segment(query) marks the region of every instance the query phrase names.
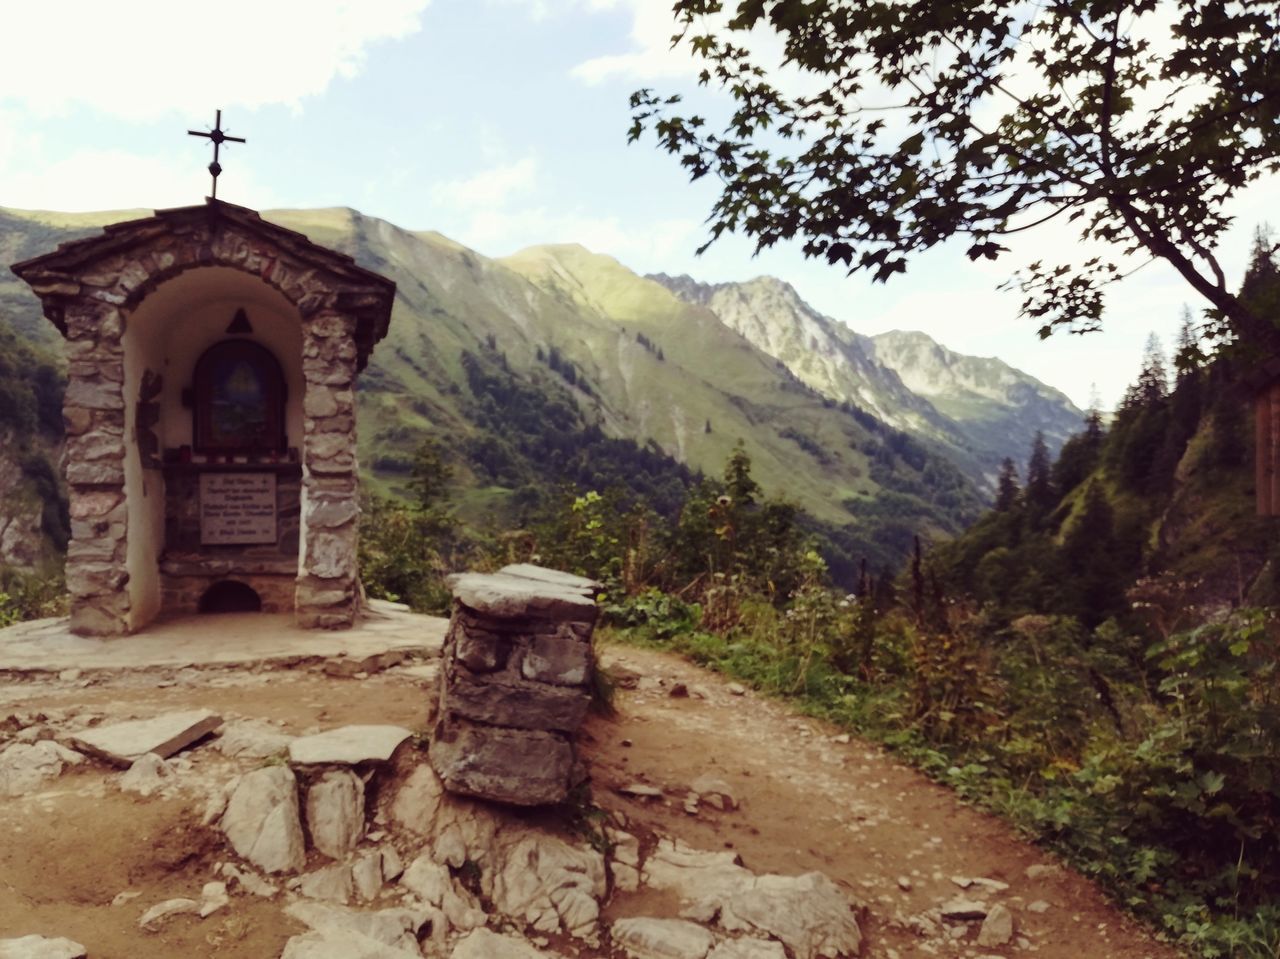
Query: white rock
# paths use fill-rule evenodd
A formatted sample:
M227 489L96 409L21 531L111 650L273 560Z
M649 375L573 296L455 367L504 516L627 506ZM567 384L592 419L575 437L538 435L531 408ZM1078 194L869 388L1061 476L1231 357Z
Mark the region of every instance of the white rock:
M986 904L980 901L963 899L953 899L941 905L941 915L943 919L958 921L967 921L984 919L988 913L988 908Z
M174 898L154 905L143 914L138 923L139 927L148 930L156 928L167 920L177 915L198 914L201 905L194 900L185 898Z
M419 959L422 954L416 947L411 951L386 945L352 930L333 930L324 932L311 932L289 938L279 959L406 959L412 957Z
M446 793L438 776L428 763L423 763L416 768L398 789L390 810L391 818L405 828L429 841L435 852L434 858L455 868L461 867L468 859L477 862L490 855L499 826L499 819L493 815L491 809L469 800Z
M1046 912L1050 909L1050 904L1043 900L1036 900L1026 906L1027 911L1034 913L1041 914Z
M386 762L399 746L412 735L408 729L390 725L349 725L292 740L288 748L291 762L304 765L319 764L352 765L365 762Z
M170 764L154 753L147 753L134 761L120 777L119 786L122 791L136 793L146 798L173 783L176 773Z
M685 920L640 917L616 920L611 927L613 942L624 949L632 959L705 959L715 942L715 936L703 927Z
M54 742L44 740L30 745L19 743L10 744L0 755L0 796L21 796L37 790L47 781L59 776L63 770L64 762Z
M785 949L779 942L749 938L724 941L713 948L706 959L786 959Z
M38 935L28 935L14 939L0 939L0 959L84 959L87 954L86 947L67 938L48 938Z
M267 758L285 753L295 737L281 732L270 723L254 720L229 721L225 724L215 745L225 756L245 758Z
M387 844L380 847L381 854L382 878L388 882L396 880L402 875L404 868L400 855L393 846Z
M128 890L119 893L112 899L111 906L116 907L121 906L143 895L140 891Z
M858 956L862 941L861 931L850 905L833 881L824 875L813 872L796 877L769 875L758 876L751 885L733 894L721 904L720 924L728 931L763 932L781 941L797 959Z
M278 887L249 870L243 870L231 863L224 863L221 870L221 874L240 885L248 893L263 898L272 898L279 893Z
M415 859L404 872L400 879L401 884L415 894L424 902L438 907L442 903L445 893L451 886L452 878L447 867L434 861L429 853L424 853Z
M441 912L451 929L468 930L484 925L486 918L480 904L454 880L448 869L425 855L419 856L405 871L400 882L425 903Z
M693 792L703 801L714 806L718 809L735 809L739 806L735 793L731 786L723 780L707 775L703 775L694 780L690 787Z
M663 794L662 789L649 785L641 783L632 783L615 788L618 793L639 798L660 798Z
M614 861L609 864L610 875L613 883L613 887L616 891L627 892L636 891L640 886L640 873L636 867L620 862Z
M380 850L370 850L360 854L351 862L351 876L356 895L363 901L371 901L377 897L383 886L383 856Z
M708 852L694 849L680 842L662 838L646 861L642 873L643 882L653 888L675 891L686 904L711 900L717 903L741 889L748 887L755 879L754 874L742 867L736 853L729 851Z
M604 857L593 849L573 846L553 836L531 831L518 836L501 849L494 873L492 898L496 908L505 915L526 922L537 931L552 933L561 929L577 937L590 939L595 935L599 912L599 901L605 894L607 887Z
M85 762L86 758L83 754L67 747L55 741L53 744L53 749L65 765L70 766L78 766Z
M524 940L496 933L484 928L476 928L458 941L450 955L450 959L549 959L553 954L540 951Z
M743 696L747 691L746 687L739 683L735 682L730 682L726 688L730 694L736 696Z
M1013 938L1014 922L1012 913L1005 905L997 903L991 907L980 929L977 939L977 944L985 947L1006 945Z
M319 851L335 860L342 860L355 850L365 831L365 794L363 781L349 770L330 770L308 789L306 805L307 825L314 845Z
M352 868L349 864L339 863L312 872L299 877L296 890L302 895L308 898L341 904L347 904L351 899L354 891L353 886Z
M236 852L252 864L267 873L300 870L305 862L304 842L298 808L296 780L291 770L283 766L268 766L253 771L242 777L230 798L220 824Z
M369 912L313 902L299 901L290 904L284 910L286 914L307 926L314 932L324 935L350 933L358 935L378 944L419 956L417 934L428 920L428 913L402 908L395 908Z
M199 911L199 915L203 919L225 907L230 903L226 883L217 881L213 881L205 884L202 889Z
M120 767L127 767L144 754L154 753L161 758L166 758L207 735L221 725L222 719L210 710L202 709L167 714L149 719L132 721L82 730L72 736L72 743L79 749L102 758Z

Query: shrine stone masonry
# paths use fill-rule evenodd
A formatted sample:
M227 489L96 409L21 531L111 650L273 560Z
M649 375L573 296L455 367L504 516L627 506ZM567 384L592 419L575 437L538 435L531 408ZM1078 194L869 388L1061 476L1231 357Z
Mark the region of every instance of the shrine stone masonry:
M360 599L356 558L358 515L355 379L388 329L395 283L356 265L351 258L263 220L252 210L210 199L206 204L157 212L154 216L108 226L100 235L62 244L54 251L12 267L41 300L44 312L65 337L69 379L64 404L66 473L72 527L66 569L73 632L106 637L135 631L162 613L192 613L212 604L211 596L230 595L265 611L292 611L304 627L340 628L352 625Z

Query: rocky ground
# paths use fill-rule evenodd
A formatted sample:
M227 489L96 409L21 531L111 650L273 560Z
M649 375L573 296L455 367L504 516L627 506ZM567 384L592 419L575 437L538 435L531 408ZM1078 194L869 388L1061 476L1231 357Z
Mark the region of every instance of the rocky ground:
M0 957L144 959L174 955L298 959L610 957L644 959L806 959L810 957L1013 956L1163 959L1177 955L1111 908L1091 885L987 817L877 751L671 656L610 646L603 659L622 681L616 717L591 719L582 737L591 797L557 810L510 810L445 795L425 761L424 740L435 665L427 658L389 657L360 669L340 660L258 665L0 672ZM168 758L129 753L149 743Z

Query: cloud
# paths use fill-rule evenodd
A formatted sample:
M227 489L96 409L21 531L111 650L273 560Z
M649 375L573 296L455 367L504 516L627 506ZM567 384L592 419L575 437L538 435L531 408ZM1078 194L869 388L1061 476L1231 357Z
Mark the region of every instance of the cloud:
M672 48L671 39L678 28L667 5L639 0L631 0L627 4L633 17L629 36L634 48L626 52L604 55L592 58L574 67L571 72L574 77L593 85L615 78L644 81L663 78L694 78L701 66L700 61L695 61L685 45Z
M466 178L438 183L432 187L432 199L439 206L460 209L493 209L505 206L514 199L533 191L537 177L537 160L531 155L515 161L478 172Z
M575 14L584 8L590 11L601 11L615 8L626 0L488 0L488 5L503 8L521 8L531 20L540 21L556 15L566 15Z
M0 165L5 191L0 203L21 208L66 211L89 211L138 208L155 209L193 204L208 192L209 176L204 170L191 164L113 149L77 151L47 165L28 165L7 172L1 156ZM250 172L238 169L224 174L219 181L219 196L232 202L260 208L278 205L274 195L253 180Z
M511 209L489 208L474 211L470 217L444 227L443 232L466 245L492 256L506 255L526 246L557 243L579 243L594 252L613 256L638 273L670 269L672 261L686 254L703 225L697 219L675 218L658 219L640 226L616 216L598 216L578 210L551 209L543 205Z
M79 104L116 117L137 121L152 120L174 111L207 111L209 105L257 107L270 104L300 105L303 99L320 93L336 78L353 76L362 69L371 44L409 35L420 28L420 16L430 0L364 0L321 4L310 0L221 0L211 5L178 0L47 0L18 5L5 13L6 34L10 39L0 63L0 105L19 104L39 113L60 112Z

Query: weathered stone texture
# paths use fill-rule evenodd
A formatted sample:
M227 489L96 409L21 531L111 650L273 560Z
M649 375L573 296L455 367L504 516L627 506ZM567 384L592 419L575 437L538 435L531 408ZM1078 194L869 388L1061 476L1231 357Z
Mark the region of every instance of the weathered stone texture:
M319 502L314 528L338 533L336 543L321 547L316 568L305 566L301 578L325 580L323 586L310 582L287 600L298 603L302 625L328 627L350 626L356 613L358 589L354 559L336 563L329 555L334 547L354 553L356 486L354 378L387 328L395 284L357 266L350 257L315 245L302 235L268 223L252 211L213 200L206 205L162 211L151 217L110 226L97 236L64 244L54 251L13 267L42 301L45 314L66 337L69 380L63 406L68 439L67 476L75 523L66 571L72 586L72 629L81 634L108 635L128 632L130 614L126 585L127 519L99 521L112 506L76 514L78 498L123 496L125 457L136 455L125 438L124 337L127 317L154 289L188 269L223 266L250 273L280 292L296 308L303 321L304 435L299 443L308 475L307 493ZM203 579L163 583L163 603L187 603L213 576L205 573ZM295 505L291 527L283 528L279 544L297 554L299 516ZM331 490L328 503L318 494Z
M537 805L554 803L564 799L570 786L575 763L574 749L568 737L552 732L528 730L512 730L474 724L455 719L439 725L429 748L430 762L449 791L517 805Z
M595 587L591 581L532 566L510 567L493 575L467 574L450 579L455 592L455 606L440 673L440 708L429 756L444 785L450 791L518 805L536 805L563 801L579 772L572 740L590 704L591 628L598 612L590 596Z

